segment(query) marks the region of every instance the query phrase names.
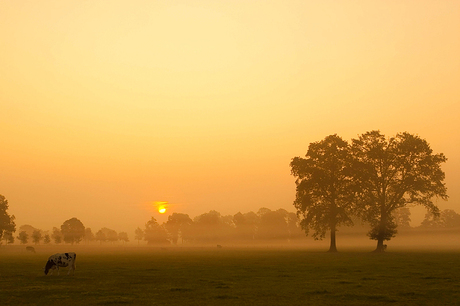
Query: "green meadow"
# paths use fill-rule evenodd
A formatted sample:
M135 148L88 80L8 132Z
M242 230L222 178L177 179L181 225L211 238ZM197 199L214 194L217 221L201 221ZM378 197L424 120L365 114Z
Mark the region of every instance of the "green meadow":
M354 249L335 254L296 248L219 248L213 247L181 248L115 247L102 250L66 246L71 251L77 252L76 271L74 276L67 276L67 268L62 269L60 275L44 276L42 269L49 255L57 251L52 248L38 247L35 254L26 252L22 247L14 249L3 246L0 250L0 305L7 305L388 305L460 305L460 251L387 252L382 255Z

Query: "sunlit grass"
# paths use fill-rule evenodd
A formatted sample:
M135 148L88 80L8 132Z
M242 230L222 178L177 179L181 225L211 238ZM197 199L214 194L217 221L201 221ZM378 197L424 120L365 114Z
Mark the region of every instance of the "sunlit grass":
M66 276L67 269L63 269L60 276L42 276L42 268L48 255L45 248L38 250L36 254L6 252L4 247L0 252L0 300L2 305L114 305L121 304L144 305L303 305L307 304L330 305L436 305L456 304L460 298L460 257L458 252L428 253L417 252L376 254L364 252L347 252L334 254L293 249L233 249L225 247L221 249L207 248L186 249L182 248L142 248L131 251L116 248L100 253L82 249L77 252L77 268L75 276Z

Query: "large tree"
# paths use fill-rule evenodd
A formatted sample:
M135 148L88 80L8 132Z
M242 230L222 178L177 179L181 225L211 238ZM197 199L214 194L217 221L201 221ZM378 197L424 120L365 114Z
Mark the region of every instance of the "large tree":
M65 221L61 226L61 231L63 238L63 240L67 243L72 243L70 244L78 243L82 240L85 235L85 228L83 224L79 219L75 218L71 218L71 219Z
M385 248L384 241L389 240L396 234L396 225L393 213L396 209L412 205L422 205L435 215L439 215L439 210L432 200L435 196L447 200L446 188L444 182L445 175L440 166L447 160L443 154L434 154L426 140L406 132L398 134L394 137L387 138L378 131L371 131L362 135L357 139L352 139L353 171L354 176L353 181L357 196L357 206L364 220L370 223L372 229L368 234L370 238L377 241L376 252L383 252Z
M9 207L7 199L2 195L0 195L0 241L2 240L4 233L7 233L9 237L10 236L15 232L16 228L15 221L14 223L15 218L14 215L10 216L7 212L7 211Z
M296 198L294 202L300 221L300 225L308 235L310 229L314 230L312 236L316 239L323 239L328 231L330 232L330 252L336 252L336 233L338 225L353 225L349 216L351 207L352 190L350 188L350 161L349 146L347 142L337 135L330 135L321 141L315 142L310 144L305 158L295 157L291 162L291 172L296 178Z

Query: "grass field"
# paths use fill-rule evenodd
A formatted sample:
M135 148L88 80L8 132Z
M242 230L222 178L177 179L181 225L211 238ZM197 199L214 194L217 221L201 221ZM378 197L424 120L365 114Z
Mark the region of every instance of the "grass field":
M93 250L67 246L68 251L77 251L77 268L74 276L67 276L67 268L61 270L61 275L44 276L42 270L48 256L55 251L51 248L37 249L37 254L27 253L22 248L12 251L5 247L0 248L0 305L202 305L426 305L460 305L460 252L390 252L383 254L352 251L334 254L308 251L301 249L235 248L131 248L118 247L99 252Z

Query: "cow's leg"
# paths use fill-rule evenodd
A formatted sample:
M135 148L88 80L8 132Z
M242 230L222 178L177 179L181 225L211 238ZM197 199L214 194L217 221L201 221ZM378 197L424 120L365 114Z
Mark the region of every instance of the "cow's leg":
M59 266L56 265L58 273L58 277L60 274Z

